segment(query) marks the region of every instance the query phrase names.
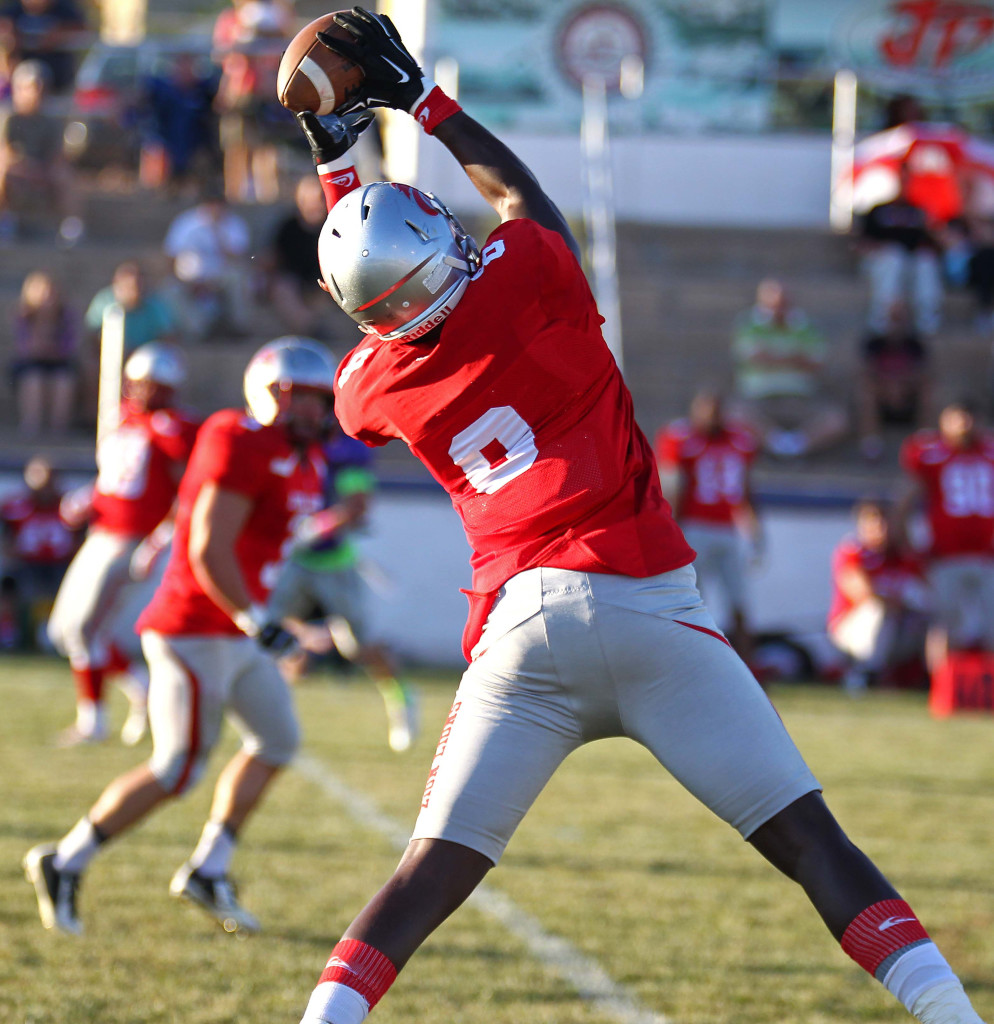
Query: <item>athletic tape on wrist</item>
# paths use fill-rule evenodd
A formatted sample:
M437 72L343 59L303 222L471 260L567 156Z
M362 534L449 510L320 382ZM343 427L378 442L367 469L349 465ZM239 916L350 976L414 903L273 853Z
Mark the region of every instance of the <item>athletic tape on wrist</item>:
M412 114L428 135L433 134L438 125L456 113L462 110L461 106L432 81L426 80L424 90L411 110Z

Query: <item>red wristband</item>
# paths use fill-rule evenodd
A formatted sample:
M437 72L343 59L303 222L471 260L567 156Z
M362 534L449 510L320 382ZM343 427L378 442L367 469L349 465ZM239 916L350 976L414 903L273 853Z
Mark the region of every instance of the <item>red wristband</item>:
M438 125L462 109L458 103L442 91L440 87L436 85L416 107L412 114L428 135L433 134Z
M337 201L360 186L360 181L354 166L347 167L342 169L332 169L330 164L322 164L316 168L325 198L329 213Z

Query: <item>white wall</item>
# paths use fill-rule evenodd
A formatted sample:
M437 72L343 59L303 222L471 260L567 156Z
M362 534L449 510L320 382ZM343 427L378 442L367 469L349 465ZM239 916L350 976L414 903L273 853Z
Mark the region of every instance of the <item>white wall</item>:
M623 136L613 139L613 168L617 219L659 223L775 227L827 227L830 173L830 140L828 135L775 135L763 136ZM527 164L567 216L581 215L583 202L579 140L560 137L546 138L512 134L501 137ZM452 157L435 139L422 138L417 185L438 194L448 204L461 211L486 208Z
M425 663L461 666L460 637L468 606L459 588L469 586L468 546L457 517L442 492L385 488L376 495L369 528L359 542L362 553L390 582L368 597L371 627L377 635L391 643L401 655ZM823 631L829 603L831 551L852 525L847 511L834 509L803 509L775 507L762 512L767 541L764 562L749 572L751 623L756 631L780 631L804 634ZM720 622L724 613L718 600L713 609Z

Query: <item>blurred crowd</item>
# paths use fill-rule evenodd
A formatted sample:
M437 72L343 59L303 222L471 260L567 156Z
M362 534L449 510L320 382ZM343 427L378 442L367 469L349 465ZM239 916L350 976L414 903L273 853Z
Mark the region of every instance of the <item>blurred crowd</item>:
M43 258L21 278L5 319L7 370L20 436L46 442L94 428L101 336L110 309L122 313L125 357L150 341L187 347L259 341L283 333L346 343L352 327L319 290L316 244L325 215L324 197L292 118L274 99L280 51L300 20L284 0L233 0L217 15L211 34L114 49L96 41L91 14L72 0L0 1L0 247L51 241L65 254L58 270ZM757 460L785 468L837 463L897 471L898 456L910 480L909 448L941 424L950 403L936 388L950 294L969 305L977 349L988 347L994 328L994 204L971 204L940 175L908 158L894 162L891 189L855 218L850 236L852 261L864 280L865 308L852 310L853 329L847 337L832 336L794 300L789 271L755 281L755 301L728 324L728 363L694 398L686 416L661 428L656 443L664 484L698 553L701 578L719 581L730 609L729 634L747 658L752 648L744 566L762 558L763 534L748 479ZM882 664L922 656L925 634L939 622L927 568L927 542L913 543L914 502L892 507L875 495L856 509L854 539L839 559L828 631L859 679L887 678ZM171 219L151 255L148 247L120 260L101 284L82 295L65 269L84 266L91 248L82 194L114 166L126 187L169 210ZM18 508L48 509L59 484L50 466L34 459L25 474L26 489L1 516L6 534L5 565L15 566L0 585L0 647L30 636L46 589L21 577L38 562L19 553ZM899 563L916 577L911 603L895 621L890 597L873 613L849 614L877 592L850 569L875 550L900 549ZM971 419L970 438L981 438L990 381L947 381ZM902 96L890 104L882 129L918 129L928 118L914 101ZM79 538L53 526L43 556L62 568ZM365 161L379 161L378 143L372 135ZM869 621L877 641L865 646Z

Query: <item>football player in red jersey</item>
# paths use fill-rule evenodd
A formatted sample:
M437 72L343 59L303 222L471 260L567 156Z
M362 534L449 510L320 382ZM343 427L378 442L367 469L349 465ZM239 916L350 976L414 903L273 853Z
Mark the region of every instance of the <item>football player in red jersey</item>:
M938 668L949 649L981 646L994 651L994 436L979 431L972 403L958 400L945 406L939 414L938 431L920 431L908 439L901 450L901 465L911 479L899 505L905 522L918 505L923 502L931 534L929 557L929 578L934 592L936 624L928 638L928 658L930 669Z
M290 694L272 656L285 653L293 642L287 631L264 616L263 605L295 526L321 507L326 466L319 442L330 413L334 366L324 348L302 339L284 338L263 347L250 362L244 378L249 415L233 408L213 414L202 426L179 490L174 541L163 581L137 623L150 672L149 715L154 744L150 759L110 783L87 814L56 844L36 845L25 857L24 867L36 890L42 922L47 927L79 935L82 929L75 901L80 876L103 842L131 827L162 802L185 792L199 779L227 714L243 737L243 746L218 776L209 817L195 851L171 879L170 892L203 908L228 931L254 932L259 925L238 902L227 872L239 829L275 775L293 757L299 732Z
M742 536L746 537L756 558L761 550L762 535L750 488L750 469L758 451L758 442L749 428L725 420L721 396L715 390L703 389L693 397L688 418L675 421L657 433L654 445L664 493L672 505L687 542L697 551L694 565L702 595L708 597L708 588L717 580L728 604L732 623L729 638L738 653L748 661L750 638L746 616L745 563Z
M651 447L634 422L631 398L601 334L599 317L565 220L520 160L423 75L388 19L357 8L335 16L352 42L319 35L323 43L364 68L359 104L406 110L448 148L502 222L479 250L440 201L411 187L380 183L358 188L335 203L321 235L319 252L326 288L368 335L344 361L336 378L336 414L345 431L373 446L402 438L447 491L462 520L472 550L473 590L464 646L470 660L435 754L412 839L394 875L355 918L335 948L304 1013L304 1024L358 1024L425 938L466 899L497 861L521 817L568 753L593 738L625 734L644 744L695 795L805 890L836 940L926 1024L977 1024L978 1020L959 982L913 912L865 855L852 845L827 808L814 779L758 684L716 628L693 584L692 556L662 496Z
M13 580L15 603L21 613L16 616L18 625L26 617L32 631L29 642L34 643L34 628L48 618L52 602L70 561L79 547L81 536L80 529L71 529L59 515L63 492L51 463L44 456L34 456L25 464L24 477L26 489L13 495L0 504L0 532L2 536L4 574Z
M178 350L160 343L150 343L137 349L125 362L120 424L99 441L97 453L98 475L92 490L92 499L71 513L74 523L89 517L88 536L67 571L56 598L47 632L55 648L69 659L76 686L77 721L60 738L63 745L105 739L104 682L112 668L124 668L129 662L111 643L123 616L135 617L129 606L130 563L139 545L170 517L177 487L196 435L198 421L176 407L177 390L185 380L186 368ZM122 735L127 742L136 742L144 732L145 690L141 669L133 674L134 686L127 691L133 707Z
M878 500L865 500L856 505L856 533L843 539L834 551L832 561L832 596L828 619L828 633L834 644L851 659L852 665L845 678L845 687L852 691L864 690L871 680L878 681L890 670L919 659L923 652L930 598L920 559L899 540L900 532L892 527L892 509Z

